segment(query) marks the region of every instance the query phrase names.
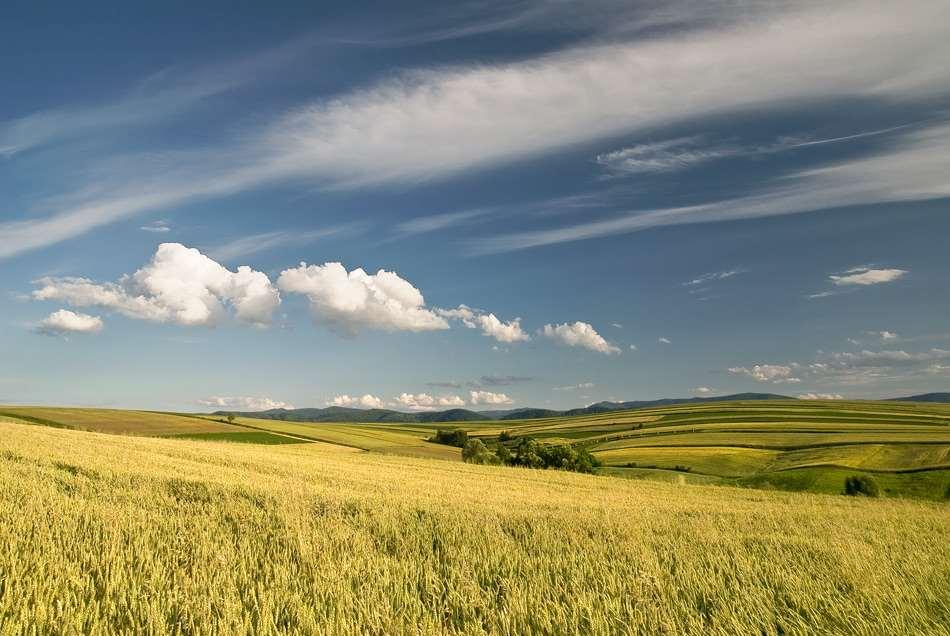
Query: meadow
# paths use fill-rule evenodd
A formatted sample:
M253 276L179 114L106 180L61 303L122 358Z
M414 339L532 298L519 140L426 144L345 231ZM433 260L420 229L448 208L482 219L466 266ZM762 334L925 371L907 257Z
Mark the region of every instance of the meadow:
M488 466L375 452L319 441L268 445L215 440L102 434L7 419L0 427L0 633L135 634L149 633L494 634L941 634L950 626L950 511L947 504L896 498L842 497L584 475L557 471Z

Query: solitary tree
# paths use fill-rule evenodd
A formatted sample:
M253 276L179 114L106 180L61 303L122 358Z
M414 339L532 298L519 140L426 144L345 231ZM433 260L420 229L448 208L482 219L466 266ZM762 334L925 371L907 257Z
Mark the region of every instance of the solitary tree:
M229 413L226 417L227 421L229 424L233 424L235 420L235 417L233 413Z

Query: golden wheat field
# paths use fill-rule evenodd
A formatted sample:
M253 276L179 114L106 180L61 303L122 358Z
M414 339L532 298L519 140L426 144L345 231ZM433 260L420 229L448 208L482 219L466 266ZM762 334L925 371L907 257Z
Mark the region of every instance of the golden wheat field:
M946 504L785 493L640 481L355 452L324 444L268 446L116 436L11 423L4 425L0 461L0 633L129 634L167 633L442 634L941 634L950 626L950 512Z

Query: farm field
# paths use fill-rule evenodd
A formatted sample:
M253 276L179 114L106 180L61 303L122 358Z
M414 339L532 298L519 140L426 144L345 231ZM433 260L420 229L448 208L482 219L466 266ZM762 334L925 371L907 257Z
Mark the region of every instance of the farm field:
M0 596L0 633L336 633L407 634L480 633L647 634L942 633L950 622L950 510L945 504L903 499L850 498L625 479L387 455L320 443L268 445L99 434L9 421L3 424L0 452Z
M5 420L21 421L60 428L118 434L150 436L188 435L202 433L233 433L235 428L219 421L176 414L113 409L5 406L0 405L0 421Z
M427 441L438 429L460 429L494 447L504 431L509 447L526 435L545 443L566 444L590 450L604 465L600 472L619 477L818 492L840 494L845 476L868 475L881 484L882 495L945 500L950 489L950 405L889 402L752 401L693 404L545 419L439 423L312 423L240 417L229 423L224 416L89 409L63 409L39 407L0 407L0 419L99 432L271 445L321 443L337 449L461 461L460 449Z

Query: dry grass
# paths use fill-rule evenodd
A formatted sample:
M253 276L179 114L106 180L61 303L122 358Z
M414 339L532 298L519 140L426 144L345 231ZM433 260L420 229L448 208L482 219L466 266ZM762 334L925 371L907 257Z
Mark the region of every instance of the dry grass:
M869 500L646 482L361 453L343 453L309 444L264 447L234 444L123 437L8 424L0 444L0 633L145 634L277 633L366 634L471 633L610 634L940 634L950 622L950 512L946 505L896 500Z

